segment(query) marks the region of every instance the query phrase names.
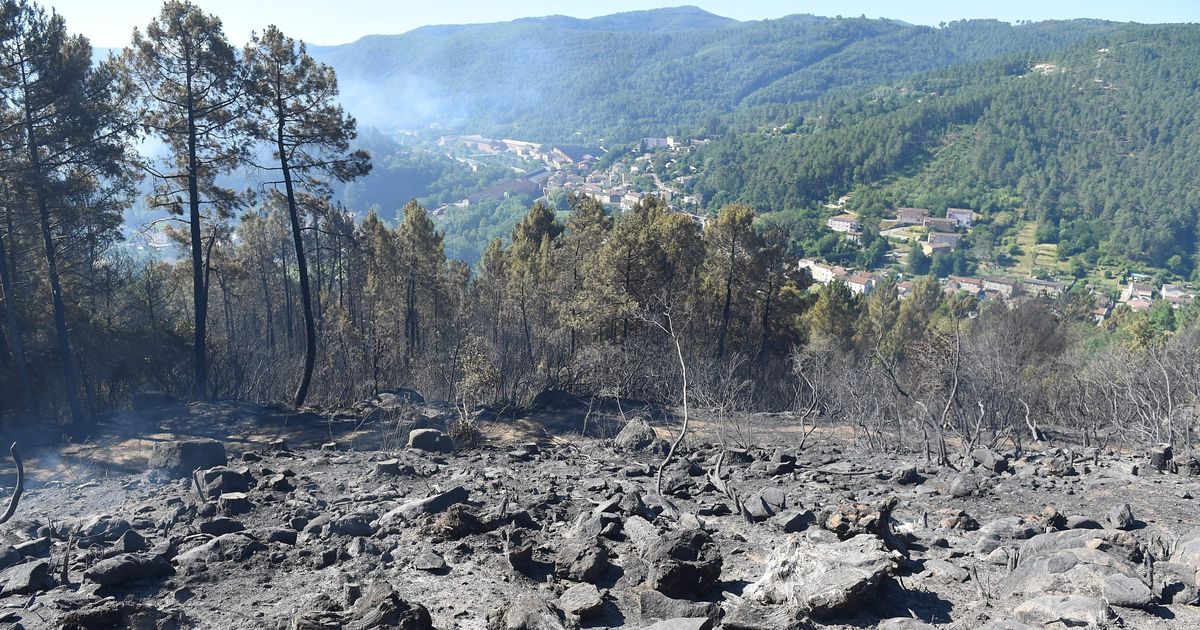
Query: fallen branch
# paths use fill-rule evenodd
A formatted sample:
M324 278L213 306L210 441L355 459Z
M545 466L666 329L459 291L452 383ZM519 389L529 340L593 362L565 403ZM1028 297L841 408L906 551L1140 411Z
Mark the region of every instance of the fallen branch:
M16 485L13 493L9 500L8 506L4 513L0 518L0 524L7 522L15 513L23 491L24 475L23 463L17 451L17 444L15 441L11 446L10 451L16 466L17 476Z

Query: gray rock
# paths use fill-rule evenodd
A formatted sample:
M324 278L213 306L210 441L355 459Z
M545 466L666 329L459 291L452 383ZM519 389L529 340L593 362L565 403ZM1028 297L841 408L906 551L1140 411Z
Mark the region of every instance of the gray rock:
M1153 563L1155 594L1162 604L1194 604L1200 601L1200 591L1197 587L1196 576L1196 568L1188 565L1163 561Z
M866 604L875 594L881 581L895 569L895 562L880 538L869 535L858 535L848 540L830 544L813 544L792 538L768 560L767 567L762 578L747 588L747 597L757 603L773 606L781 606L791 611L792 619L802 616L825 617Z
M703 598L716 584L720 576L723 560L717 547L707 532L691 529L672 532L665 535L647 550L644 559L649 565L647 583L651 588L673 598L692 599Z
M1141 581L1136 567L1117 557L1095 549L1080 547L1045 552L1032 557L1021 554L1019 563L1005 583L1013 596L1032 596L1042 594L1073 594L1097 596L1103 595L1105 580L1113 575L1121 575L1130 579Z
M1063 627L1089 626L1094 627L1104 625L1115 618L1108 606L1100 598L1077 595L1044 595L1024 602L1015 608L1014 612L1018 621L1040 627L1051 627L1051 624L1058 624Z
M187 477L196 470L226 465L227 461L225 446L220 442L208 438L155 443L147 466L152 470L156 470L175 478Z
M749 497L742 503L752 522L761 522L783 511L787 506L787 499L786 494L782 489L775 487L769 487Z
M646 419L642 417L635 417L628 422L614 438L613 445L614 450L626 452L665 452L665 443L657 435Z
M436 429L413 429L409 434L407 445L408 448L429 452L442 453L452 453L454 450L453 440L443 432Z
M696 618L678 618L660 621L648 626L644 626L641 630L710 630L714 627L713 622L709 617L698 617Z
M84 572L84 578L103 586L111 586L139 580L156 578L170 575L174 572L170 563L163 555L155 553L126 553L100 561Z
M448 567L443 557L436 553L432 552L425 552L417 556L412 565L414 569L434 573L439 573L445 571Z
M567 617L564 612L555 605L545 601L535 594L526 593L520 595L504 609L489 614L488 630L572 630L578 626Z
M956 498L960 498L969 496L977 491L977 484L975 480L968 476L954 473L939 476L935 481L935 486L939 493Z
M972 459L983 468L993 473L1000 473L1006 471L1009 463L1007 458L988 448L979 447L971 451L970 455Z
M567 613L582 618L587 618L593 616L602 610L604 602L601 592L594 585L586 583L581 583L573 586L561 594L558 601L558 606Z
M217 536L242 531L246 528L242 523L236 520L224 517L217 517L207 521L201 522L198 527L201 533Z
M249 477L226 466L220 466L202 470L198 470L193 473L193 480L202 495L209 499L214 499L225 493L236 492L248 492L250 488L250 481Z
M0 596L17 595L30 595L47 590L54 587L55 583L50 562L46 560L38 560L9 567L0 573Z
M219 495L217 502L218 510L221 514L229 516L241 514L249 512L253 509L253 504L250 502L247 494L243 492L232 492Z
M460 485L449 490L435 494L423 499L414 500L404 504L386 513L380 520L382 524L389 525L400 522L408 521L424 514L435 514L444 511L453 505L465 502L469 496L468 491Z
M352 608L344 618L343 625L336 627L343 627L349 630L362 630L392 628L403 630L434 630L429 612L424 606L406 601L399 596L391 585L385 582L377 582L366 589L361 597L356 600Z
M1136 524L1136 520L1128 503L1125 503L1112 509L1108 515L1108 522L1114 529L1123 530L1133 529Z
M925 569L930 575L948 580L960 582L966 582L970 577L969 572L965 569L946 560L933 558L925 561Z
M1087 547L1100 550L1133 564L1138 564L1142 561L1143 551L1137 539L1127 532L1109 529L1096 530L1092 529L1078 529L1039 534L1031 538L1021 545L1020 556L1023 560L1048 552L1066 549Z
M793 509L780 514L780 516L776 519L785 533L795 533L803 531L816 522L817 517L811 510L801 509Z
M1117 606L1131 608L1147 608L1156 602L1156 596L1146 584L1139 578L1135 578L1120 574L1111 574L1104 579L1102 590L1103 596L1111 606Z
M218 537L180 554L175 558L175 562L180 565L221 561L225 560L238 561L246 560L254 554L266 548L262 543L242 533L230 533Z
M644 623L679 618L701 618L718 619L721 610L719 604L712 602L697 602L669 597L655 590L649 589L636 590L637 608L640 620Z
M902 617L883 620L877 625L877 630L936 630L935 626L926 623L919 620L908 617Z
M559 577L579 582L593 582L601 576L609 567L607 549L595 539L588 541L570 541L560 547L556 555L554 563L554 573Z
M328 529L331 534L346 536L369 536L374 533L374 529L370 524L379 517L374 513L356 513L343 516L332 520L328 525Z

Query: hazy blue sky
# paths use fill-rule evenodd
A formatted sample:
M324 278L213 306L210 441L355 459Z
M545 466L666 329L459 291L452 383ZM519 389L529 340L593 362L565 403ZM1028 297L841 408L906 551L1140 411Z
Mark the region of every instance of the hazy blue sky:
M1200 22L1200 0L1005 0L999 3L974 0L693 0L590 0L324 0L196 0L197 5L223 18L228 38L242 43L251 31L275 22L289 35L317 44L347 43L367 34L396 34L427 24L490 22L553 14L587 17L625 11L692 3L716 14L743 20L775 18L794 13L894 18L926 25L966 18L995 18L1007 21L1087 17L1140 22ZM125 46L133 26L143 26L160 8L161 0L42 0L43 4L54 7L67 18L69 28L87 35L95 46L108 47Z

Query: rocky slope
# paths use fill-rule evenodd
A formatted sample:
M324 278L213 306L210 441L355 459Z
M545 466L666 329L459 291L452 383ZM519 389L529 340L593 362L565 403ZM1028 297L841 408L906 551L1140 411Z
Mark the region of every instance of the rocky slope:
M931 466L916 457L844 450L830 438L800 450L794 443L725 449L692 439L663 474L661 495L655 473L666 444L650 425L634 420L613 439L551 437L454 451L453 441L435 429L407 429L406 448L349 451L345 442L315 448L283 441L226 444L182 436L157 441L144 471L136 474L41 482L28 489L14 519L0 527L0 628L67 628L638 628L1048 628L1071 627L1193 628L1200 626L1196 579L1200 556L1195 503L1200 469L1190 457L1157 453L1154 460L1091 450L1016 454L979 449L956 469Z

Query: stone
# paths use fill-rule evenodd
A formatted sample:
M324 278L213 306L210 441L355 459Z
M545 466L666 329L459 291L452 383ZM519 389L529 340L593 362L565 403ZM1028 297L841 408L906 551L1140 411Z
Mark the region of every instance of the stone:
M1067 516L1065 524L1068 529L1103 529L1103 525L1098 521L1089 517L1078 515Z
M802 509L794 509L789 511L784 512L776 519L785 533L795 533L803 531L816 522L817 518L815 514L810 510Z
M980 556L985 556L1000 547L1011 544L1017 541L1030 539L1039 533L1036 529L1030 526L1020 517L1013 516L997 519L984 524L980 529L980 537L975 546L975 553Z
M53 588L55 583L50 562L46 560L36 560L10 567L0 572L0 596L17 595L30 595Z
M568 589L559 596L558 605L564 612L585 619L598 613L602 610L604 603L602 595L595 585L585 583L579 583Z
M648 626L644 626L641 630L710 630L714 627L712 619L705 617L697 617L693 618L678 618L660 621Z
M155 443L149 459L148 468L175 478L189 477L195 470L227 465L226 449L222 443L212 439L192 439Z
M1040 627L1104 626L1115 617L1101 598L1077 595L1043 595L1020 604L1013 611L1018 621Z
M1108 515L1108 522L1114 529L1123 530L1129 530L1134 528L1136 524L1136 520L1128 502L1113 508Z
M881 539L871 535L859 535L847 540L829 544L814 544L792 537L769 559L763 576L747 588L747 598L759 604L785 607L793 619L801 616L826 617L864 605L874 597L882 580L895 569L895 562Z
M249 492L251 483L249 477L231 469L225 466L220 466L207 469L198 470L193 473L193 480L201 495L208 499L214 499L223 494L235 492Z
M1197 572L1195 567L1168 561L1158 561L1153 564L1155 596L1164 604L1172 604L1193 605L1200 600L1200 591L1197 587L1196 576Z
M224 517L217 517L215 518L201 522L198 527L201 533L217 536L242 531L246 528L240 521Z
M440 573L446 571L448 567L443 557L434 552L428 551L418 555L414 560L412 565L414 569L434 573Z
M229 516L247 513L253 509L253 504L249 501L247 493L241 492L232 492L223 494L218 497L218 511L222 514Z
M408 448L427 452L442 453L452 453L454 450L454 444L452 439L440 430L427 428L425 429L415 429L409 432L407 444Z
M449 490L433 494L426 498L410 501L388 512L381 517L381 524L392 524L411 520L425 514L436 514L444 511L453 505L465 502L469 496L468 491L460 485Z
M131 529L123 534L113 547L123 553L133 553L145 551L150 547L145 538L135 530ZM46 553L49 554L49 549L47 545Z
M649 565L647 584L652 588L670 597L684 599L701 599L715 586L720 576L723 560L718 549L707 532L693 529L679 530L666 534L648 549L643 558Z
M718 619L721 613L720 605L714 602L698 602L672 598L652 589L642 589L635 591L639 619L644 623L679 618L701 618Z
M930 575L948 580L960 582L965 582L970 579L970 575L967 570L946 560L938 559L930 559L925 561L925 569Z
M972 450L970 454L972 460L984 469L992 473L998 474L1008 470L1009 463L1007 457L1003 456L988 448L980 447Z
M1149 467L1155 470L1162 471L1168 470L1172 462L1173 456L1173 448L1168 444L1158 444L1147 450L1147 460Z
M239 532L222 535L180 554L175 558L175 562L180 565L221 561L243 561L249 558L254 554L265 549L265 545L243 533Z
M609 568L607 548L594 539L589 541L570 541L560 547L555 557L554 566L555 575L561 578L581 582L594 582Z
M353 513L355 514L344 515L329 522L328 526L328 530L331 534L343 536L369 536L373 534L375 530L370 524L379 517L374 513Z
M1146 584L1139 578L1135 578L1120 574L1111 574L1104 579L1102 587L1102 594L1109 605L1130 608L1147 608L1156 602L1156 596Z
M902 485L913 485L919 483L923 480L916 467L911 465L901 465L892 470L892 474L890 478L892 482Z
M13 546L14 550L19 553L21 558L49 557L52 543L51 538L43 536L35 539L19 543ZM137 533L130 530L122 534L122 538L131 534L140 537Z
M954 473L939 476L935 481L935 486L939 493L955 498L961 498L969 496L973 494L977 491L977 485L975 480L965 475Z
M613 448L618 451L625 452L665 452L666 446L651 426L646 418L640 416L629 420L613 439Z
M1079 529L1043 533L1032 537L1021 545L1020 554L1022 560L1034 557L1045 553L1075 548L1089 548L1098 550L1114 556L1130 564L1136 565L1142 563L1143 551L1137 539L1127 532L1109 529Z
M399 596L391 585L385 582L377 582L368 587L354 603L345 619L343 627L349 630L388 629L407 630L434 630L430 614L424 606L406 601Z
M167 613L140 602L116 600L112 598L106 598L85 605L62 616L57 627L63 630L92 630L116 628L143 630L179 630L182 626L179 613Z
M163 555L155 553L125 553L100 561L84 572L84 578L103 586L112 586L140 580L151 579L172 575L174 571L169 561Z
M908 617L884 619L876 626L877 630L936 630L936 627L922 621Z
M1017 567L1007 579L1006 584L1010 593L1015 596L1030 596L1042 594L1073 594L1099 596L1103 594L1105 581L1111 576L1120 575L1133 580L1141 580L1136 567L1120 558L1098 550L1084 547L1048 551L1027 557L1022 551Z
M743 507L752 522L761 522L783 511L787 506L787 499L786 494L781 488L771 487L752 495L743 502Z
M544 601L537 594L525 593L520 595L504 609L492 612L488 617L488 630L573 630L578 626L566 617L565 613L554 604Z

